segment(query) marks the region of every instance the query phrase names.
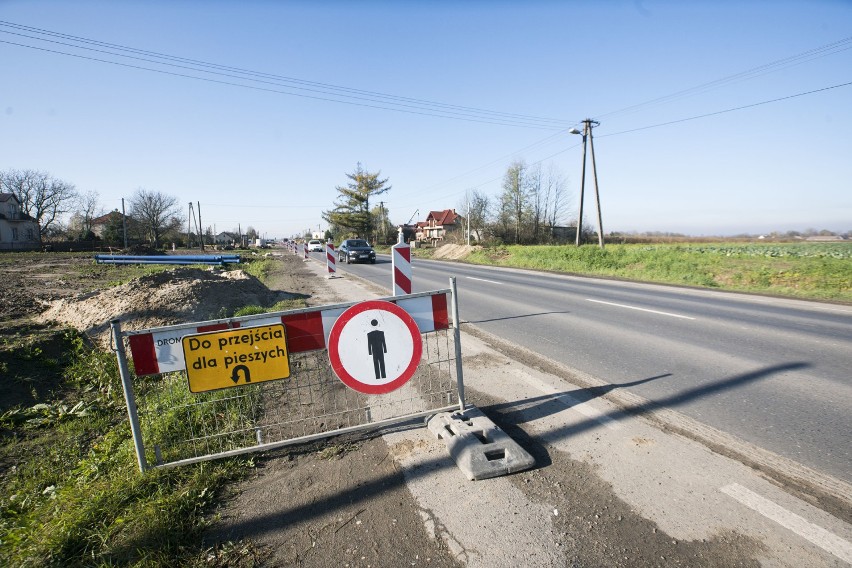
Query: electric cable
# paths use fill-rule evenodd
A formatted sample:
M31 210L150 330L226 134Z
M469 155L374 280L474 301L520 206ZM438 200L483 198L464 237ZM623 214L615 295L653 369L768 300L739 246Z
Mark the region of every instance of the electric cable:
M286 87L295 90L322 94L327 96L366 101L400 108L390 108L383 106L363 105L390 110L420 109L423 114L448 118L475 118L495 124L555 129L564 127L566 121L555 119L501 112L397 96L321 83L230 67L111 44L0 21L0 26L31 30L54 37L69 38L73 41L148 56L143 57L101 49L0 29L0 32L63 46L150 63L259 83ZM118 62L19 43L7 41L3 43L101 62L122 65ZM206 78L178 73L173 75L202 80ZM151 71L162 71L135 65L123 65L134 68ZM324 101L345 103L350 101L317 97ZM298 95L289 91L278 91L284 94ZM224 82L233 86L249 86ZM298 85L309 85L310 88Z
M852 36L797 54L761 65L756 67L666 95L599 115L595 115L597 119L633 112L644 107L667 103L687 97L705 93L722 86L762 76L831 55L852 49Z

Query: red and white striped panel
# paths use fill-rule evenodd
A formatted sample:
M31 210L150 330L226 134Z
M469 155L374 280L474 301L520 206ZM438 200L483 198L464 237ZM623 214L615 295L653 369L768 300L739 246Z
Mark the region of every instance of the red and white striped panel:
M334 322L351 304L329 308L321 307L269 315L247 316L226 321L186 324L146 330L123 332L128 338L136 375L140 376L184 370L185 363L181 340L186 335L244 327L251 327L283 323L286 331L288 352L292 354L326 348L326 342ZM449 328L448 291L444 290L407 298L387 299L402 308L412 316L422 333Z
M336 271L336 261L334 245L330 242L326 244L327 262L327 268L329 273L333 275Z
M304 245L304 260L309 260L309 246L307 242L305 242Z
M392 247L392 262L393 296L412 294L412 275L410 247L407 243L398 243Z

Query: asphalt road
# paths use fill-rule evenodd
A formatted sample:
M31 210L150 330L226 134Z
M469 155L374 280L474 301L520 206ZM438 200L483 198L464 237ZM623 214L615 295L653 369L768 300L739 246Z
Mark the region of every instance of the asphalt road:
M535 272L413 259L414 292L448 287L448 276L457 277L461 319L509 341L643 397L662 407L673 409L768 450L850 483L852 478L852 307L720 292L557 275ZM341 272L348 271L390 290L390 257L380 256L376 264L338 266Z

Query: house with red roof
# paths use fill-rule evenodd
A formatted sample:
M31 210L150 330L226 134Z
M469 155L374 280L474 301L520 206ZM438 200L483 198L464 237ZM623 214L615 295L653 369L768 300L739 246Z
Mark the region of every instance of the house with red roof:
M98 238L103 238L109 227L123 227L123 223L130 218L124 215L116 209L113 211L93 219L90 222L92 231Z
M458 230L462 229L464 218L453 209L448 209L439 211L430 211L425 220L417 223L416 236L418 241L429 242L434 246L441 244L449 235Z

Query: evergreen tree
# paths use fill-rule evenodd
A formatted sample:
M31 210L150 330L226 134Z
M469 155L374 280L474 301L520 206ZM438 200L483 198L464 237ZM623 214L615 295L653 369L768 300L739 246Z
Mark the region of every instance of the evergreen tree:
M375 195L379 195L390 190L392 186L386 185L388 180L379 178L381 172L372 173L364 170L359 161L354 173L346 174L350 181L346 186L339 186L335 188L339 193L334 209L322 213L323 219L331 225L358 236L373 240L376 221L370 207L370 198Z

